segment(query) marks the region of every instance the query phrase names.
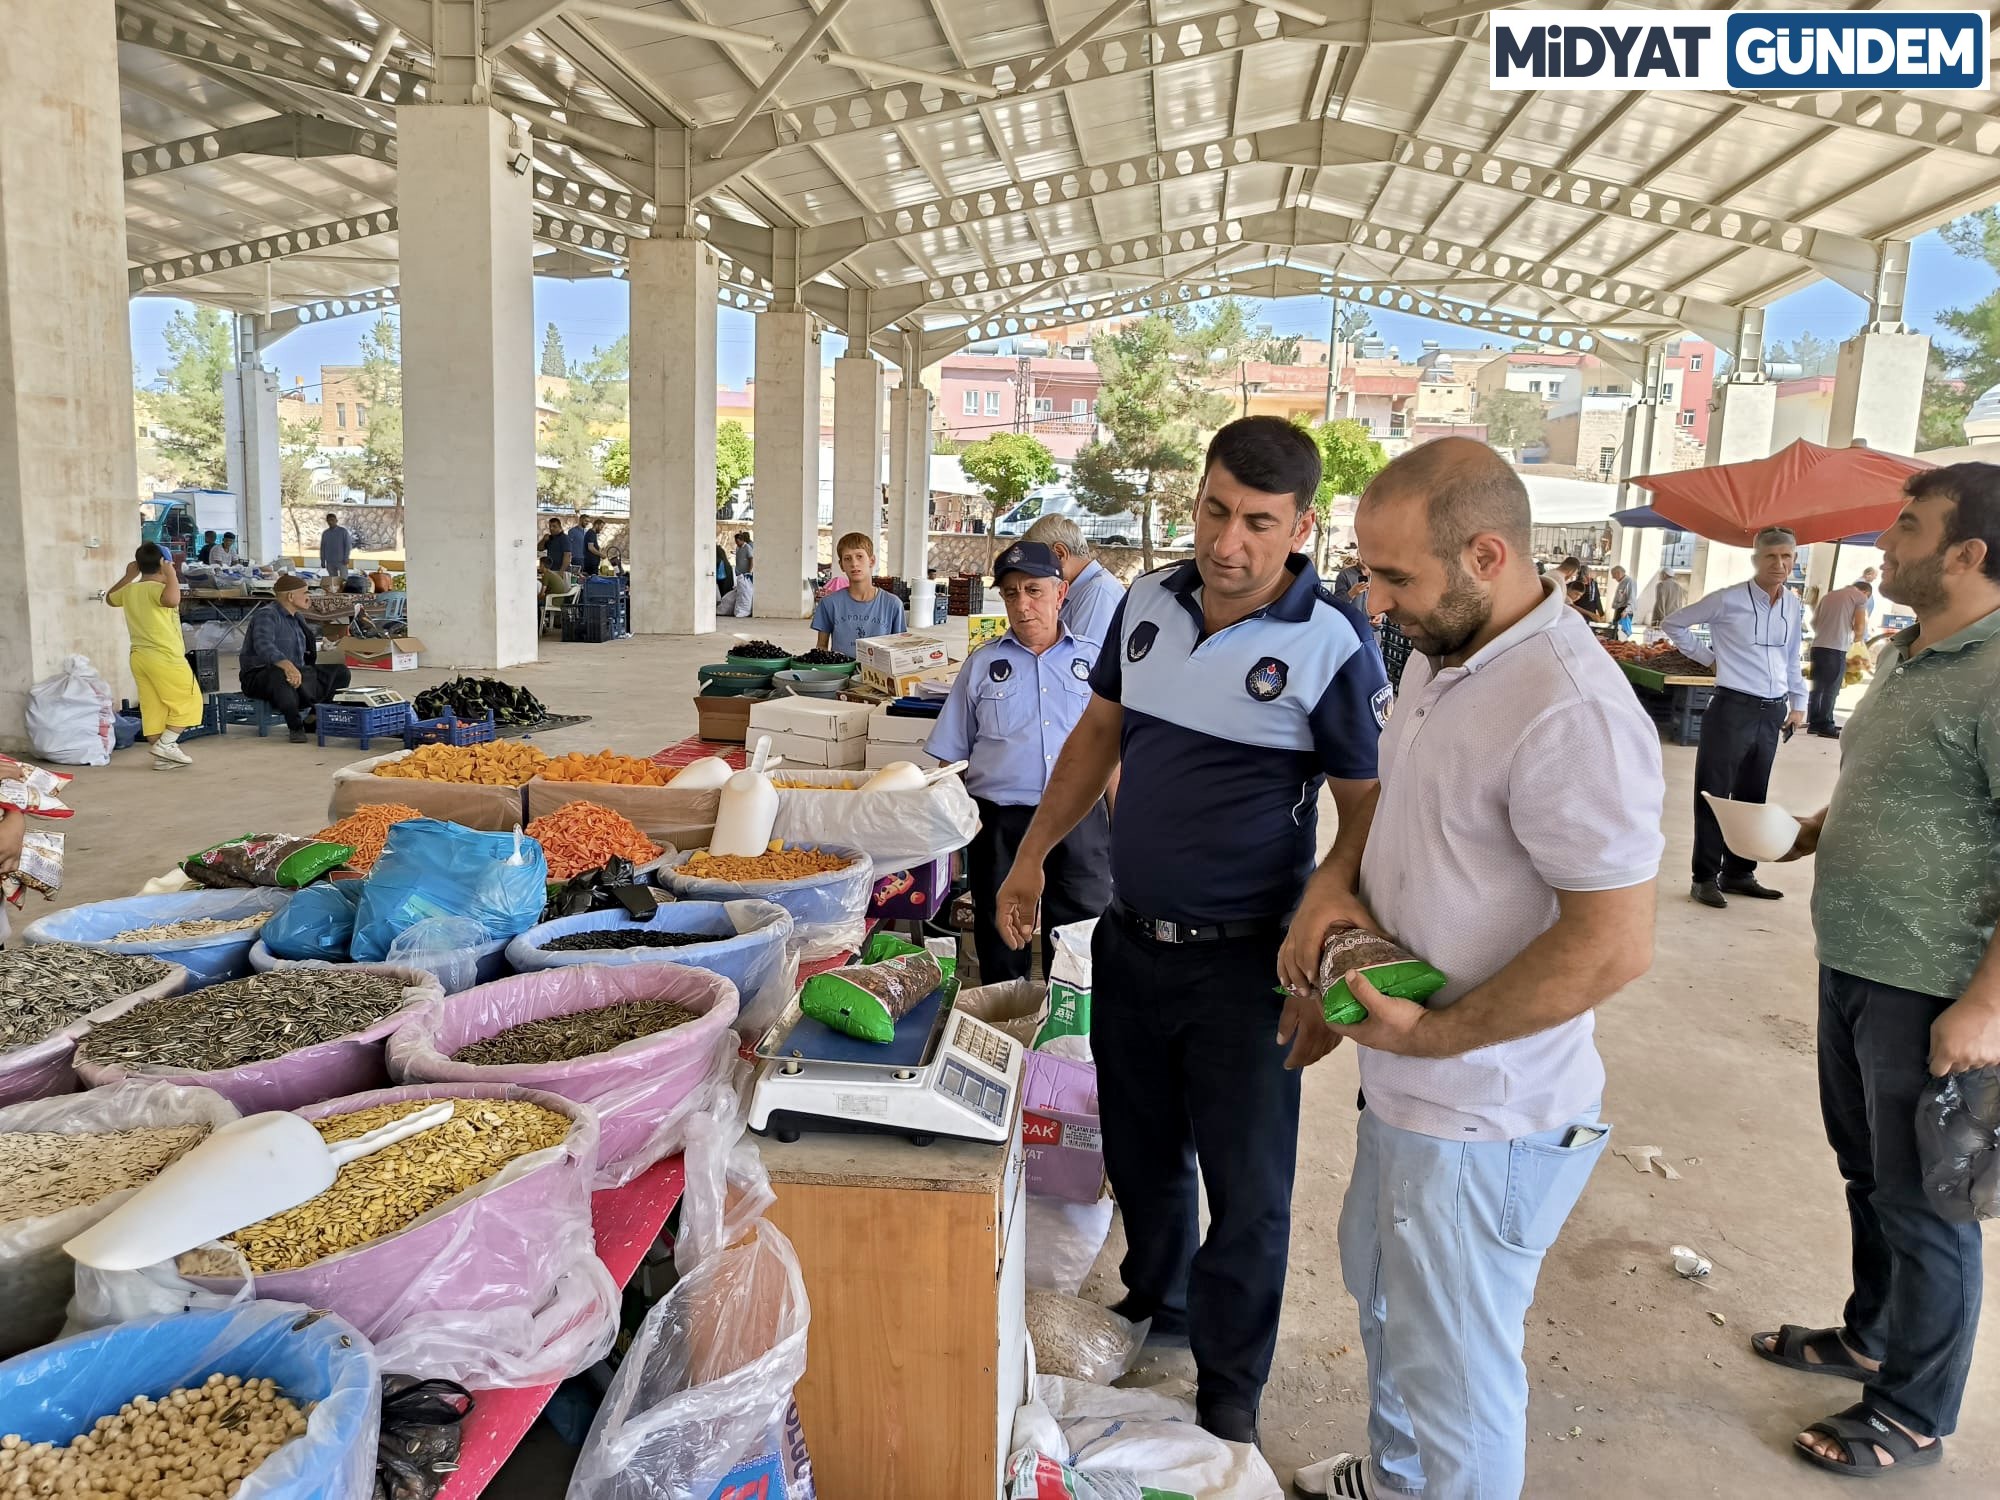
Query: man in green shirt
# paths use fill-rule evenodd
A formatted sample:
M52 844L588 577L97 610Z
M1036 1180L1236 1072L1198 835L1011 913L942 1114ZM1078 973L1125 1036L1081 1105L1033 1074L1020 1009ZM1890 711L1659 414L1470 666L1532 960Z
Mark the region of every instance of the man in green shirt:
M1842 768L1829 808L1806 820L1791 858L1818 852L1813 910L1820 963L1818 1041L1820 1092L1825 1128L1846 1185L1853 1242L1853 1291L1837 1328L1793 1326L1752 1339L1755 1353L1789 1367L1862 1382L1862 1401L1798 1435L1797 1448L1809 1461L1844 1474L1935 1465L1957 1421L1980 1310L1981 1248L1979 1226L1946 1222L1927 1198L1915 1130L1918 1096L1929 1078L2000 1064L2000 722L2000 466L1972 463L1924 471L1908 480L1901 516L1881 537L1883 595L1910 608L1918 623L1893 637L1842 739Z

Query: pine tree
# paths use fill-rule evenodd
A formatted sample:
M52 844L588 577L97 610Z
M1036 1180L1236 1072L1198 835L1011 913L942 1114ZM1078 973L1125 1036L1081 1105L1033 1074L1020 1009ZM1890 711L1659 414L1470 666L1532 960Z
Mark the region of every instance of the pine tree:
M551 322L546 325L540 358L539 373L544 376L563 378L568 375L568 371L561 334L555 323Z

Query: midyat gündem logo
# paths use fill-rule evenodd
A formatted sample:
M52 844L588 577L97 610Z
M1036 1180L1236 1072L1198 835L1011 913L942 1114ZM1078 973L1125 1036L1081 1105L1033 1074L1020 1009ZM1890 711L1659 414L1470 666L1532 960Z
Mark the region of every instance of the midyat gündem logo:
M1708 13L1680 11L1496 11L1491 15L1490 86L1497 90L1933 90L1975 90L1987 87L1989 13L1975 10L1888 11L1860 13L1743 10Z

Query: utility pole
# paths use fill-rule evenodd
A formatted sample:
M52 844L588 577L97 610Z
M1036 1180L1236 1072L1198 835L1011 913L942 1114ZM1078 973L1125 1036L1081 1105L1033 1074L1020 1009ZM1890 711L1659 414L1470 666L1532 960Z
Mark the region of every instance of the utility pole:
M1025 353L1017 356L1017 401L1014 426L1016 431L1032 435L1034 430L1032 381L1030 359Z
M1336 296L1331 299L1332 310L1330 320L1327 388L1324 406L1323 421L1330 422L1334 419L1335 393L1340 356L1340 299Z

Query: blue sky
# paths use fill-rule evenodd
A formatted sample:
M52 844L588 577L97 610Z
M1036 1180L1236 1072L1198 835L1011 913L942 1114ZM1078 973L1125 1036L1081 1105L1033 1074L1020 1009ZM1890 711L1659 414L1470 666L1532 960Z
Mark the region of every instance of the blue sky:
M629 288L623 281L607 278L575 282L537 279L535 301L537 348L542 327L552 320L561 331L567 355L573 359L614 340L629 327ZM1934 232L1913 242L1906 320L1917 331L1932 332L1939 309L1969 305L1993 289L1996 277L1986 267L1953 255ZM1860 298L1824 280L1773 304L1767 312L1767 340L1789 342L1805 331L1834 342L1856 331L1865 310ZM301 375L309 387L317 382L319 365L357 362L359 339L372 319L364 314L306 327L277 344L270 356L287 388ZM166 359L160 330L181 302L143 297L132 302L134 358L141 379L150 382ZM754 369L753 316L725 308L718 315L718 372L724 383L740 387ZM1374 311L1374 321L1383 338L1411 359L1426 337L1462 345L1464 330L1406 314ZM1260 316L1279 333L1325 337L1330 311L1325 299L1295 298L1257 304ZM845 342L832 334L822 343L825 358L834 358Z

